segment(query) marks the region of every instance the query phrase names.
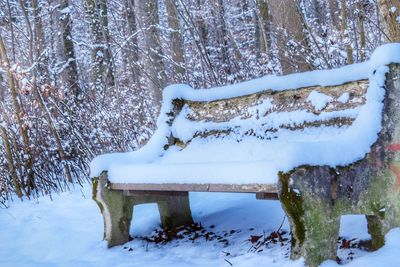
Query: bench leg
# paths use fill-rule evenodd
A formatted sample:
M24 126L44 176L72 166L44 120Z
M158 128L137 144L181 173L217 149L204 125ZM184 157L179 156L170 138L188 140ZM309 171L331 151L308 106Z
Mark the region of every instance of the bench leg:
M372 215L366 215L368 226L368 232L371 236L371 242L372 240L371 249L373 250L377 250L381 248L385 243L385 235L392 229L400 226L400 195L397 195L395 198L391 199L385 208L385 211L380 212Z
M163 197L160 201L157 201L158 208L160 213L161 223L163 228L172 228L184 225L189 225L193 223L189 202L188 192L181 192L174 195L168 196Z
M383 228L383 222L381 218L378 217L380 216L374 215L366 215L367 222L368 228L368 232L371 236L372 246L372 250L376 250L380 248L384 245L385 241L384 237L385 235Z
M317 266L327 259L336 260L337 254L337 244L339 233L340 222L339 217L335 216L329 211L329 207L324 207L323 203L307 203L303 200L301 208L302 212L295 211L293 206L288 207L283 204L283 207L288 217L291 229L292 238L291 241L291 259L298 259L304 256L307 266Z
M297 177L293 178L291 183L290 175L282 175L280 181L279 199L289 221L291 230L291 259L295 260L304 257L306 264L311 267L317 266L327 259L336 260L337 254L337 243L339 234L340 218L334 211L332 204L323 194L315 194L306 183ZM309 177L301 172L302 177ZM313 179L318 181L322 180Z
M107 187L107 177L106 173L102 173L100 177L93 180L93 198L98 205L103 216L104 224L104 240L106 240L109 248L110 247L123 244L131 240L131 238L129 233L133 210L133 201L128 197L124 196L122 191L110 190Z
M321 210L309 210L305 212L305 220L306 240L303 244L306 261L310 266L316 266L327 259L336 260L337 256L337 244L339 235L340 219L341 218L333 215L328 211L324 213L322 208Z

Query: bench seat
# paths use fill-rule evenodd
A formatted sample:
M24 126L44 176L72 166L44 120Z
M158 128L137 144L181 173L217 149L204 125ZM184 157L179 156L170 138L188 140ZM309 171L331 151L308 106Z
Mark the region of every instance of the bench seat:
M341 142L341 137L351 130L346 126L340 127L329 127L301 130L294 133L282 133L276 138L269 140L261 139L254 137L246 137L239 142L233 139L225 138L194 139L183 149L178 146L172 146L160 157L156 157L152 160L139 162L135 160L135 154L110 154L98 159L101 166L108 171L108 178L111 183L128 184L260 184L277 184L279 171L289 171L290 166L314 163L320 165L344 164L354 158L354 152L348 149L349 144L355 144L355 140L347 139ZM360 159L366 152L357 150ZM337 158L338 151L342 152L342 157ZM325 147L322 155L320 146Z

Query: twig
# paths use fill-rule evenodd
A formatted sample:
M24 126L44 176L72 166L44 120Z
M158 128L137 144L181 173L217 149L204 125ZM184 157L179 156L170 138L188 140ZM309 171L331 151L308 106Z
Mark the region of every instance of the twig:
M276 232L278 233L281 229L283 225L286 218L286 216L285 214L281 224Z
M223 259L231 266L233 266L233 264L229 261L227 259Z

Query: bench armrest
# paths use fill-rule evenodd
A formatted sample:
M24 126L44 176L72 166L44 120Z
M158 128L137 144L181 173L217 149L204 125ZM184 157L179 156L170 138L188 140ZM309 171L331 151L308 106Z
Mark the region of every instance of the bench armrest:
M156 130L146 145L135 151L130 152L105 154L95 157L90 164L90 176L93 177L99 176L104 171L108 171L114 163L123 164L128 164L148 163L163 155L169 144L169 139L171 135L171 127L172 121L180 111L181 107L175 106L174 99L181 97L177 92L184 92L190 89L193 90L190 86L179 84L175 85L171 85L164 89L163 98L163 102L157 122L157 128Z

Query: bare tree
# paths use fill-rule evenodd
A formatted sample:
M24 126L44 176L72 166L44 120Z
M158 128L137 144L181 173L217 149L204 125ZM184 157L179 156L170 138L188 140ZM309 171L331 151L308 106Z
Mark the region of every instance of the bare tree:
M107 8L107 4L105 0L101 0L99 4L97 0L85 0L85 5L86 15L90 30L91 38L91 56L92 64L91 69L92 85L96 90L104 93L106 88L114 86L114 79L113 68L109 48L109 36L108 27Z
M70 91L74 97L75 100L78 100L81 93L81 89L79 83L79 79L77 65L72 37L72 27L71 12L72 12L69 0L61 0L60 4L58 8L58 17L59 26L62 38L61 37L62 51L62 55L64 62L61 72L62 80L66 84L68 93Z
M338 30L340 30L341 27L339 21L339 9L337 0L328 0L329 13L333 26Z
M351 44L351 40L348 33L348 26L347 19L348 21L347 11L346 0L341 0L341 27L342 41L346 48L347 54L347 62L348 64L352 64L354 62L353 57L353 50Z
M124 63L128 65L132 73L134 82L137 87L140 87L140 69L138 64L139 62L139 57L138 52L139 54L138 43L138 28L136 19L135 10L134 0L125 0L126 9L124 9L126 21L127 22L125 25L127 30L128 40L128 45L123 49L124 55Z
M170 50L172 55L173 73L174 82L181 82L186 80L185 75L185 68L184 66L185 62L183 46L183 41L182 39L180 23L178 13L176 9L177 7L175 0L166 0L166 7L168 15L168 25L171 32L170 36L171 40Z
M309 70L310 66L307 61L307 52L309 48L307 37L305 33L305 28L302 17L300 8L300 4L299 0L269 0L269 4L271 12L271 17L277 40L278 51L282 70L283 73L295 72Z
M382 22L386 41L391 42L399 42L400 40L400 1L396 0L378 0L379 12L380 18Z
M153 106L159 110L162 96L162 90L166 85L168 80L166 75L164 62L163 61L164 56L161 45L158 27L159 23L158 5L157 0L141 1L143 0L135 0L136 14L141 26L144 37L144 42L146 54L145 72L147 75L148 87L153 97Z
M35 61L37 65L37 69L40 74L40 80L44 82L49 79L48 68L47 70L48 63L47 56L45 52L45 38L43 30L43 25L41 17L40 18L41 7L38 2L38 0L32 0L31 3L32 7L33 19L33 37L34 49L33 53Z
M111 39L109 30L109 26L108 19L109 21L108 12L108 7L107 0L98 0L98 6L101 25L101 27L104 45L103 43L103 50L105 62L107 67L106 70L107 70L106 75L106 83L108 87L112 87L115 86L115 82L114 71L113 61L111 53L111 49L110 45L111 43Z
M359 34L360 43L359 48L359 53L358 53L360 62L361 61L364 61L365 59L366 39L365 32L365 24L364 26L365 18L365 14L363 5L362 0L358 0L356 4L357 4L357 22Z
M268 53L271 46L271 27L270 22L271 24L270 13L269 8L267 0L258 0L259 19L260 23L259 22L260 28L260 51L266 53Z
M213 0L213 4L215 15L216 28L215 32L216 36L217 46L219 46L219 54L220 62L222 66L222 72L229 75L233 72L232 64L230 59L228 47L228 33L227 26L225 20L225 8L223 0L218 0L214 1Z
M0 102L4 100L5 92L6 88L5 90L5 85L3 75L4 74L0 72ZM0 55L0 62L2 62L1 53Z

